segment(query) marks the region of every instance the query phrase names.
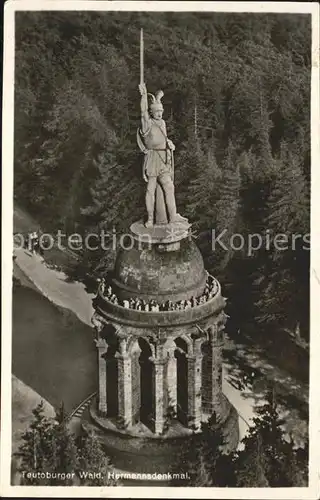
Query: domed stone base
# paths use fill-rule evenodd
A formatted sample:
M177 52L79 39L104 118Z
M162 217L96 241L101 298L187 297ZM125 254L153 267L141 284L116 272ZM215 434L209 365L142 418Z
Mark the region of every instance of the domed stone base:
M201 295L205 287L206 277L202 255L192 239L188 237L190 225L189 223L179 223L164 225L157 225L150 229L145 228L141 221L131 226L134 241L134 245L127 249L120 249L117 256L112 283L112 287L120 300L128 299L155 300L160 303L170 300L175 302Z
M114 431L107 427L105 419L98 417L94 405L90 410L91 421L85 420L82 423L83 432L94 430L107 454L109 456L114 467L122 471L150 474L156 473L165 474L179 469L179 458L181 455L181 449L187 447L187 441L193 434L190 430L185 428L184 435L175 435L174 429L169 438L149 436L143 434L139 437L123 432ZM239 432L238 415L236 409L226 400L229 407L229 411L221 427L222 432L225 439L225 451L229 452L236 449L239 439ZM181 472L186 473L185 465L181 463ZM181 432L181 426L178 426Z

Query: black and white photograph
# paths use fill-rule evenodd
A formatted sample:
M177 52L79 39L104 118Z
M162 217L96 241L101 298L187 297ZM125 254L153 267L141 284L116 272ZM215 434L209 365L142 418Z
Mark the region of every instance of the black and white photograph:
M3 215L2 304L1 495L10 496L233 498L319 498L319 353L320 218L319 127L319 6L311 2L238 2L12 1L5 5L3 103Z

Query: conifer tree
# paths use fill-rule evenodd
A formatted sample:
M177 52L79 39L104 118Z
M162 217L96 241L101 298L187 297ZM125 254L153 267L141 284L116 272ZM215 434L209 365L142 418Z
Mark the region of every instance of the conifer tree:
M255 175L255 180L263 183L267 183L274 173L275 169L275 166L270 139L270 130L273 126L268 109L265 97L261 93L260 98L260 102L258 114L256 130L257 132L256 142L253 148L256 154L257 161Z
M283 143L276 176L267 204L268 212L265 221L265 226L268 230L274 243L269 247L259 271L260 276L257 281L261 295L256 304L258 320L264 324L273 324L282 328L286 327L295 331L298 325L303 324L303 334L307 334L306 322L303 318L308 315L308 306L309 284L308 276L309 270L309 257L308 246L306 238L309 231L309 197L299 158L291 152L287 145ZM279 244L279 237L283 243Z
M79 443L79 470L83 473L80 479L81 484L88 486L111 486L116 484L116 481L111 478L113 477L108 474L114 472L108 457L103 450L99 440L94 431L89 431L86 435L81 437ZM86 475L87 472L91 473Z
M286 444L286 463L285 468L290 486L297 487L304 487L308 486L308 475L309 471L308 467L309 461L309 447L307 442L303 448L295 448L293 440L290 435L290 440Z
M109 472L113 471L109 458L104 452L96 435L92 432L86 435L76 437L68 428L63 402L56 413L55 418L45 418L43 401L32 412L34 417L29 428L22 436L22 443L16 455L20 460L18 468L19 472L27 471L31 473L50 473L44 477L28 477L24 475L21 479L23 485L76 485L79 477L81 484L88 485L114 485L116 481L109 477ZM101 477L82 474L76 474L80 472L101 473ZM69 473L70 477L64 477Z
M249 487L259 487L266 486L277 487L292 486L292 480L290 470L287 469L288 452L291 451L290 456L294 455L292 448L288 447L288 443L285 441L282 426L284 422L279 416L277 405L273 391L267 394L267 401L263 406L257 409L258 416L253 419L254 426L250 427L248 435L242 441L245 447L242 451L238 452L235 462L235 470L238 486Z
M232 240L232 236L236 231L240 200L239 195L241 183L239 165L237 161L233 144L230 140L223 163L222 174L221 187L219 195L219 199L215 207L216 213L216 221L215 230L217 235L222 234L220 240L226 249L218 244L216 250L214 247L212 257L214 261L220 263L220 268L224 268L233 255Z
M186 440L186 444L182 445L179 462L176 468L173 472L187 472L188 478L182 482L181 480L173 480L173 485L194 486L204 487L211 486L232 486L234 483L234 470L233 466L232 455L224 453L223 448L225 443L215 412L206 422L202 422L201 427L201 432Z
M266 477L265 468L266 470L266 459L261 444L261 438L258 434L254 440L253 438L251 443L247 443L244 451L239 453L235 459L236 477L236 487L268 487L269 483Z
M226 444L215 412L210 417L207 422L203 422L201 426L202 430L201 441L201 451L200 449L203 473L202 471L202 475L205 479L205 486L216 486L214 487L232 486L234 478L232 455L228 454L223 451L223 448Z
M186 474L186 478L182 480L180 479L173 479L171 482L172 486L203 486L207 475L203 465L201 458L200 448L201 444L199 436L195 434L181 444L178 456L179 458L173 468L172 473L180 474L182 473Z
M269 206L269 214L267 220L268 226L277 233L284 232L288 234L295 232L308 230L308 205L306 183L301 166L302 160L293 149L290 148L286 143L282 143L280 156L275 180L272 187L268 204Z
M67 428L66 414L63 403L62 404L56 413L55 422L53 423L52 444L52 471L59 473L66 473L66 474L74 472L77 468L78 464L78 454L74 434ZM57 484L72 485L73 479L61 479L57 478L52 480L52 484L57 485Z
M52 445L52 422L44 415L44 404L42 400L32 411L33 419L28 429L21 437L22 443L16 455L20 458L20 464L18 469L20 472L24 471L33 472L35 473L50 470L51 465ZM37 478L32 478L22 477L23 484L30 485L49 484L49 481Z
M100 268L106 269L112 267L118 247L119 239L122 233L127 232L129 226L139 215L143 215L144 200L142 194L142 180L135 173L132 163L120 164L116 148L107 152L101 153L93 163L96 170L95 182L90 189L90 198L81 210L81 226L86 237L91 233L100 236L104 234L103 239L94 239L84 251L81 258L80 266L85 269L98 272ZM96 249L91 250L90 246ZM141 167L139 173L141 177Z
M93 186L90 190L91 194L91 204L82 209L82 215L87 218L86 226L88 230L93 230L100 226L101 223L105 224L114 222L117 207L116 198L118 195L116 189L121 177L121 168L117 163L114 152L104 152L99 155L97 159L93 159L93 164L97 172L95 182ZM115 197L111 196L114 192Z
M188 203L186 209L189 216L195 221L195 225L202 231L208 231L213 227L215 220L215 205L217 201L220 188L221 178L221 171L218 165L213 148L206 153L199 147L193 158L195 175L193 179L189 182L187 195Z

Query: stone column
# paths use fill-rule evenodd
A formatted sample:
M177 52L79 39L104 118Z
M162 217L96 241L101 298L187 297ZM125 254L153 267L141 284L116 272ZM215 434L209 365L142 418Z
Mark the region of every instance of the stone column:
M96 341L96 345L98 353L98 376L99 392L98 409L99 413L103 416L107 416L107 391L106 368L106 361L104 357L108 349L107 342L103 339L100 338Z
M132 380L131 359L129 355L125 354L118 354L117 352L116 356L118 360L118 396L119 412L119 416L122 421L122 425L125 427L132 425Z
M169 405L171 405L176 412L177 406L177 363L176 359L174 355L174 349L168 352L167 371L167 379L168 389Z
M189 427L194 426L195 430L200 427L201 419L201 368L202 356L200 352L196 352L196 354L191 356L187 356L188 364L188 417Z
M154 430L155 434L159 434L163 431L164 421L164 375L165 359L153 359L154 369L153 373L154 377Z
M212 334L209 342L212 362L211 385L211 412L215 411L219 415L221 412L221 403L222 381L222 352L223 340L218 335L218 327L216 324L212 330Z

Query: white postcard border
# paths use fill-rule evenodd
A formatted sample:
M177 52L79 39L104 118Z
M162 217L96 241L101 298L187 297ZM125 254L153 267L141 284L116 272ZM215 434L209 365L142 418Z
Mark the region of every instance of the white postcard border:
M319 338L320 320L320 223L320 153L319 74L319 4L312 2L186 2L164 1L96 1L74 0L8 0L4 10L4 54L3 87L3 126L2 149L3 153L2 224L2 308L1 419L0 492L2 496L19 497L62 497L79 498L86 497L117 498L121 497L142 498L190 498L279 499L318 499L320 495L319 467L320 463L320 392L318 386L320 378L320 342ZM217 488L153 487L151 482L149 487L74 487L10 486L11 436L11 345L12 339L11 324L12 298L13 206L13 165L14 161L13 142L14 120L14 11L27 11L36 10L152 11L186 11L284 13L308 13L312 15L311 131L311 234L310 303L311 316L310 327L310 413L309 425L310 445L310 482L308 488Z

